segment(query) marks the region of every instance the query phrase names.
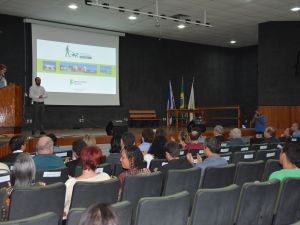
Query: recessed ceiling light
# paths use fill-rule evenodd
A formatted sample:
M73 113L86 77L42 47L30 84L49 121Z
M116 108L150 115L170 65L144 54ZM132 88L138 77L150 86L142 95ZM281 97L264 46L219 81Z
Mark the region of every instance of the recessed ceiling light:
M184 29L186 26L184 24L180 24L176 27L179 29Z
M290 10L294 12L299 11L300 11L300 7L294 7L290 9Z
M127 18L130 20L136 20L138 18L134 15L131 15Z
M74 3L70 4L69 3L68 8L69 8L73 10L75 10L79 7L75 4Z
M236 44L236 40L232 40L231 39L230 44Z

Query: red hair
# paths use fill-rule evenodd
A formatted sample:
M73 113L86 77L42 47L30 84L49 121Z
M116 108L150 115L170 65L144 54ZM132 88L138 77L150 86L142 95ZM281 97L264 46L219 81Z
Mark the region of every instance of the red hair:
M80 153L80 157L83 168L83 170L90 170L90 169L95 171L103 155L102 152L102 150L96 146L89 146L84 148L83 148Z

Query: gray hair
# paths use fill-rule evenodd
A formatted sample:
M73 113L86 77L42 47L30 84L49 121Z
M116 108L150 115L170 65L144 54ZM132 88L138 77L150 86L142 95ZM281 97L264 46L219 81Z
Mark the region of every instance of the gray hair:
M49 150L49 149L53 149L54 144L51 138L48 139L50 140L47 140L42 146L40 142L37 142L37 143L36 147L38 151Z
M214 132L215 130L218 134L223 135L224 134L224 130L223 126L219 125L216 125L214 128Z
M241 130L239 128L235 128L230 131L230 132L232 136L232 138L241 138L242 137Z
M35 179L36 169L35 164L31 156L27 153L20 153L17 157L12 170L12 185L15 187L27 187L31 186Z

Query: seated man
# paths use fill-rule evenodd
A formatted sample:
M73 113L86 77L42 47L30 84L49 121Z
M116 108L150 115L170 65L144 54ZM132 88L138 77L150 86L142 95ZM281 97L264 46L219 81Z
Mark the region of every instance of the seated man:
M292 143L287 143L283 148L280 155L280 164L282 165L283 169L280 170L272 173L269 178L269 180L277 179L278 180L283 181L284 179L289 177L300 178L300 168L299 170L300 164L300 146L296 144Z
M293 138L300 138L300 129L299 131L300 127L300 124L298 123L293 123L291 128L293 132L292 135Z
M9 142L9 145L11 152L10 154L6 156L1 159L2 162L10 163L14 163L15 161L15 160L19 154L25 151L26 147L25 141L25 137L20 135L18 135L13 137L12 137Z
M221 143L226 141L225 137L224 136L224 130L223 126L219 125L216 125L214 128L213 133L216 139L219 139L217 140Z
M75 176L75 172L76 168L77 165L81 165L80 162L80 153L83 148L87 146L85 142L82 140L77 140L72 143L72 149L73 153L72 160L71 160L65 164L69 169L69 175L73 177Z
M191 163L185 158L180 158L180 149L179 144L173 141L170 141L166 143L165 148L165 156L168 162L169 163L163 166L162 166L160 170L163 174L165 177L167 174L168 170L173 169L186 169L191 168L193 167Z
M199 142L199 138L201 135L201 131L199 129L195 128L193 128L190 133L191 144L187 144L185 147L185 151L186 149L189 153L191 149L204 149L204 145L203 144Z
M275 135L276 135L276 132L274 128L272 127L267 127L265 131L264 132L264 138L265 138L262 143L277 143L279 142Z
M239 128L235 128L231 130L229 134L230 137L229 146L238 146L245 145L245 142L242 140L242 136L241 131Z
M139 148L142 152L147 151L148 151L153 141L154 137L154 133L153 129L149 128L145 128L142 132L142 144L141 144L138 146Z
M198 153L197 156L197 161L195 165L196 166L202 169L202 174L207 167L219 167L226 166L229 164L228 163L224 158L220 157L217 153L219 153L220 149L220 142L214 137L207 137L205 143L204 154L205 154L207 158L204 160L202 158ZM194 164L194 161L192 156L190 152L187 156L188 161L192 164Z
M66 166L65 165L62 159L55 155L53 155L53 142L50 137L44 136L40 138L39 139L36 146L37 148L37 155L33 157L36 167L37 170L46 170L63 168Z

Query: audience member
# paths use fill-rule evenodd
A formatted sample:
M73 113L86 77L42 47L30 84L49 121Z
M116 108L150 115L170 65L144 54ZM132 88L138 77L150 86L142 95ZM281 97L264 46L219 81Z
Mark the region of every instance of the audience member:
M251 123L254 124L256 132L257 133L263 134L266 128L266 121L267 117L259 112L257 108L252 119Z
M292 135L292 137L296 138L300 138L300 129L299 131L300 127L300 124L298 123L293 123L291 128L293 132Z
M122 166L126 171L122 172L119 176L119 178L122 185L124 181L124 180L126 176L135 175L146 175L150 173L150 172L147 168L143 168L144 166L143 159L143 155L139 148L133 145L122 150L121 155L121 159L120 159Z
M223 126L219 125L216 125L214 128L213 133L216 139L219 139L217 140L221 143L226 141L225 137L224 136L224 130Z
M85 135L83 138L83 140L86 144L88 146L96 146L96 138L93 136L89 135Z
M280 171L273 172L269 178L269 180L276 179L282 181L286 178L291 177L300 178L300 146L296 144L292 143L287 143L283 148L280 154L280 164L282 165L283 169L279 170Z
M167 141L166 137L164 136L156 136L154 139L152 144L150 148L148 153L152 155L156 159L165 159L165 156L164 147Z
M9 145L11 152L10 154L6 156L1 159L2 162L13 163L15 162L15 160L19 154L24 152L26 148L25 139L25 137L20 135L19 135L12 137L9 142Z
M118 225L120 224L116 216L109 206L106 204L101 204L97 203L92 205L85 210L81 216L78 225Z
M61 152L65 150L61 148L58 144L58 140L55 134L53 133L48 134L46 135L51 138L53 142L53 149L55 153L57 152Z
M276 137L276 130L272 127L267 127L265 131L264 132L264 141L263 139L262 143L277 143L279 142L277 138Z
M126 132L122 134L121 141L121 150L125 150L124 149L129 147L135 145L135 136L130 132Z
M111 147L109 151L109 153L110 153L106 159L106 162L109 163L114 169L115 164L116 164L120 163L121 153L121 135L119 134L115 134L112 136L111 143Z
M279 139L281 142L286 142L290 140L292 136L293 132L291 128L286 128L283 133Z
M52 139L46 136L44 136L40 138L39 139L36 146L37 150L37 155L33 157L35 164L37 170L45 170L62 168L66 167L62 159L53 154L53 143Z
M81 163L83 168L82 173L79 177L75 178L71 177L66 181L66 192L65 203L64 212L66 216L68 213L71 201L74 184L78 181L95 182L109 180L110 176L104 172L96 174L96 170L97 166L99 163L102 156L102 151L96 146L87 146L81 150L80 157Z
M0 174L3 174L10 173L10 170L7 164L3 163L0 162Z
M191 143L185 146L185 151L186 149L189 153L192 149L204 149L204 145L203 144L198 141L200 140L198 140L201 135L201 131L198 129L193 128L190 134Z
M77 140L72 143L72 160L68 161L66 164L69 170L69 175L73 177L75 176L76 167L80 165L80 154L82 149L87 146L85 142L82 140Z
M189 133L186 131L180 131L178 137L179 143L183 149L186 149L187 145L191 144L191 141ZM173 141L175 141L174 139Z
M187 169L192 167L192 163L191 165L188 160L184 157L180 158L180 149L179 144L173 141L170 141L166 143L165 148L165 156L168 162L169 163L161 167L161 169L160 169L164 176L166 176L168 171L171 169Z
M166 133L165 129L161 128L157 128L155 132L155 137L162 136L166 138L167 137L167 133Z
M245 143L242 138L242 134L240 129L239 128L235 128L231 130L229 134L230 140L228 144L230 145L228 146L236 146L245 145Z
M152 143L154 138L154 134L153 129L149 128L145 128L142 132L142 144L139 145L139 147L140 151L144 152L149 150L150 147Z

